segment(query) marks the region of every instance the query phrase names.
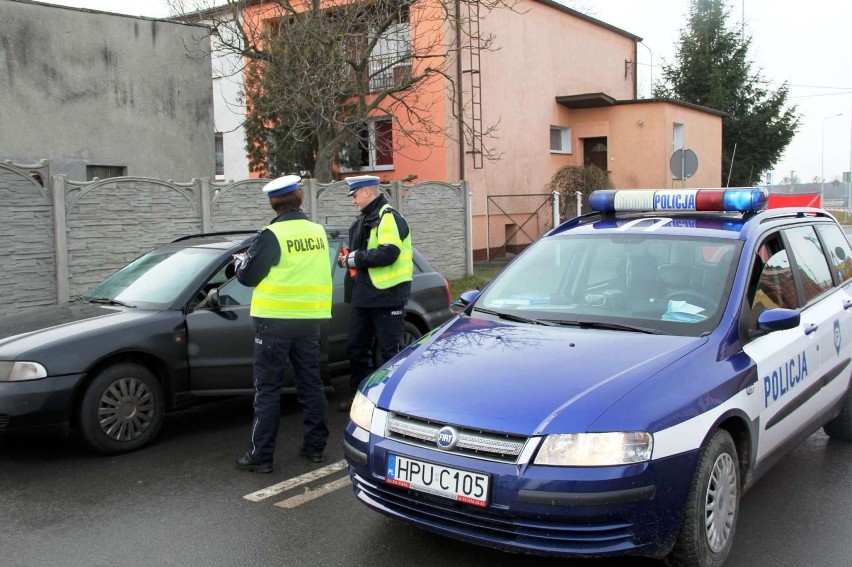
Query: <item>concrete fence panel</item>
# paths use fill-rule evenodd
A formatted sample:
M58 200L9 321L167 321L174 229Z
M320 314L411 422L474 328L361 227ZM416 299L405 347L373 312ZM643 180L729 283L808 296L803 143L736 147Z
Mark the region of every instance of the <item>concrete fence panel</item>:
M25 308L56 303L57 299L53 220L53 213L50 193L42 184L44 180L49 178L49 167L43 163L39 165L16 165L11 162L0 163L0 248L0 290L4 296L0 306L0 315L8 315Z
M71 181L60 175L50 176L50 161L44 160L39 164L24 166L7 162L0 164L0 244L7 253L0 256L0 290L6 299L0 306L0 315L14 314L27 307L60 303L87 292L101 280L149 250L183 236L207 232L246 231L246 237L268 223L276 216L262 190L267 179L252 179L220 184L205 178L186 183L142 177L122 177L86 182ZM467 183L456 185L437 182L426 182L410 185L394 182L380 186L392 204L405 216L411 226L413 243L438 271L450 279L471 273L470 215ZM311 219L329 227L347 230L358 213L347 194L346 182L322 184L310 179L303 181L304 209Z
M413 244L430 262L436 270L449 279L461 278L466 274L467 254L465 245L467 225L465 215L466 210L465 206L466 198L459 186L438 182L422 182L403 189L402 200L402 213L411 226Z
M65 195L69 289L71 296L81 295L107 276L150 249L184 235L202 232L198 184L179 184L148 178L124 177L84 182L65 181Z
M262 191L262 187L267 183L267 179L250 179L227 184L210 184L211 194L212 232L251 230L256 230L268 223L276 216L270 206L268 199Z

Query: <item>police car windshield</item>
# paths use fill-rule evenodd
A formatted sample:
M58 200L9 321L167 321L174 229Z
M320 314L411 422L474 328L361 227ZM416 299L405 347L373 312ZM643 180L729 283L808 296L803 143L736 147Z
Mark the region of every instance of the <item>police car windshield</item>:
M110 301L120 304L137 305L141 307L163 307L174 301L186 288L189 283L205 271L209 271L212 264L221 258L221 250L201 248L163 248L151 252L139 258L110 276L83 296L84 301L96 300L103 303Z
M541 239L507 267L476 300L476 309L487 309L534 319L601 329L610 324L675 335L698 336L716 327L726 306L741 244L738 240L688 237L680 235L602 235L561 235Z

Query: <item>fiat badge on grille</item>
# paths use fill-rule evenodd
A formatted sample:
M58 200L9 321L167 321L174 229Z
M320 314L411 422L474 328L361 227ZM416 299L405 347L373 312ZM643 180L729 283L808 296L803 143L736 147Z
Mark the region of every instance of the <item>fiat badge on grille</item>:
M451 450L457 443L459 439L459 433L455 428L448 426L444 426L438 433L437 444L438 448L445 450Z

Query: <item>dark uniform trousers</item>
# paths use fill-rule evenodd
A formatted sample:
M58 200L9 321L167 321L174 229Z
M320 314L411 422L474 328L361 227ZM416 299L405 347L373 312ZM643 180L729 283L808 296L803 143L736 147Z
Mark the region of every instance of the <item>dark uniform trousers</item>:
M367 377L374 369L372 345L375 337L383 362L385 362L399 353L402 348L402 341L405 319L404 305L393 307L363 307L353 306L351 311L350 332L347 352L350 362L350 389L354 393L363 379Z
M323 452L329 435L327 424L328 407L320 372L319 324L315 324L311 333L286 338L262 334L262 325L255 338L254 359L254 370L255 394L254 403L255 417L252 425L250 457L254 463L272 462L280 419L281 394L283 386L286 363L288 359L294 370L294 382L298 401L304 409L303 432L303 448L309 451Z

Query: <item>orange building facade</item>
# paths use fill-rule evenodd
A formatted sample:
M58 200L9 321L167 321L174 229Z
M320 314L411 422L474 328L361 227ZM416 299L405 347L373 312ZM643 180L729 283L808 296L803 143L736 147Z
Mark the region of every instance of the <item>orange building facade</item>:
M372 136L391 136L393 152L374 152L358 173L378 174L383 182L411 178L449 182L468 181L472 194L474 258L484 258L488 249L506 247L518 220L485 217L489 197L501 195L545 195L550 178L563 166L593 164L607 170L616 189L721 187L721 160L722 112L670 100L636 99L637 36L548 0L520 0L514 10L498 9L486 14L484 8L478 22L481 35L494 35L493 49L473 50L463 42L460 75L455 61L449 67L456 85L440 76L421 89L420 104L427 108L437 133L419 136L419 144L405 138L403 128L416 129L403 114L395 114L395 120L372 124ZM671 156L678 149L690 149L698 161L694 172L684 180L670 171ZM418 28L415 10L437 10L438 4L423 0L412 6L410 42L430 42L435 29ZM459 141L459 125L456 121L459 83L468 133L463 148ZM270 16L261 6L249 6L243 14L247 21ZM491 151L492 160L470 151L478 148L477 142ZM471 139L470 128L481 135L492 127L496 128L487 136Z

